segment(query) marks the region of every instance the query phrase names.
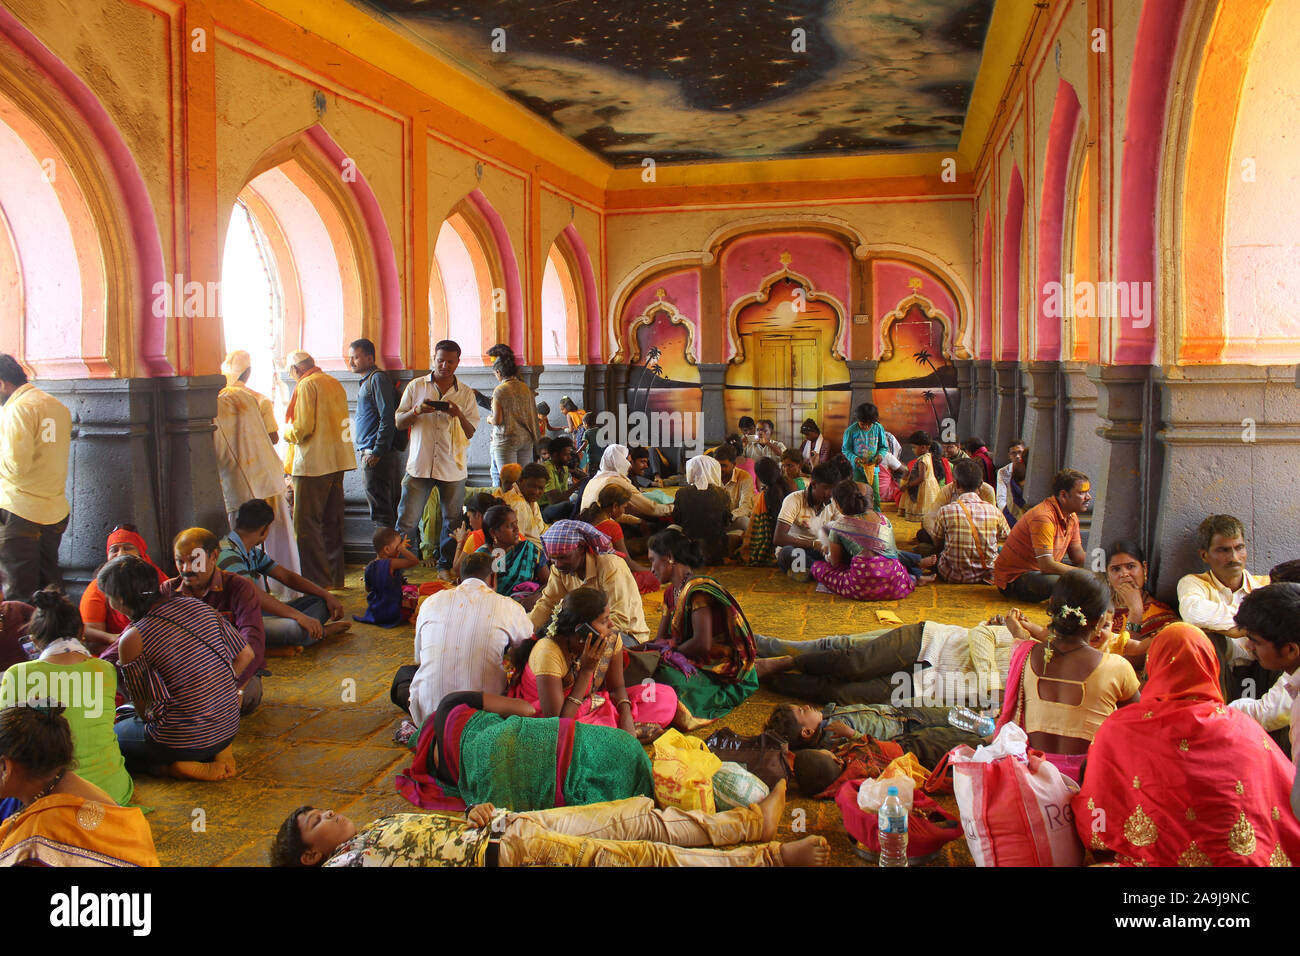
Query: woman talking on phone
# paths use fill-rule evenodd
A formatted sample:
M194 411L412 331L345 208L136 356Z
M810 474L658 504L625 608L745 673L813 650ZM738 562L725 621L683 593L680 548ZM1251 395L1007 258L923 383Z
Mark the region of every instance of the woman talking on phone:
M645 739L676 723L690 725L690 715L678 701L676 692L669 686L646 681L628 689L624 681L624 653L621 642L610 621L605 593L594 588L582 587L568 593L556 609L543 636L523 643L511 653L515 671L509 695L532 703L540 717L574 718L580 723L617 727Z

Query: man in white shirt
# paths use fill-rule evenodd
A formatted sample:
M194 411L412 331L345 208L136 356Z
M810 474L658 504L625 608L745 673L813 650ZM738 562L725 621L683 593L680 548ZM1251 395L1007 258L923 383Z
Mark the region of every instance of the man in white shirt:
M1244 528L1239 519L1229 515L1209 515L1197 529L1199 556L1210 570L1186 575L1180 579L1177 587L1179 617L1206 632L1218 655L1221 671L1221 687L1226 701L1230 702L1242 696L1255 697L1261 683L1272 685L1277 675L1264 669L1249 651L1244 640L1246 632L1236 624L1236 614L1244 599L1253 591L1269 584L1268 575L1251 575L1246 569L1248 551L1244 538Z
M407 465L398 512L398 529L416 546L412 549L421 554L418 526L435 485L439 492L443 521L437 556L439 568L450 570L455 551L453 532L461 525L469 442L476 430L479 414L474 391L454 376L461 357L461 347L453 340L436 343L431 373L411 382L404 389L395 417L396 429L410 428Z
M1246 694L1228 705L1254 718L1269 733L1291 725L1291 748L1293 759L1297 756L1297 734L1292 722L1292 713L1300 683L1300 583L1282 582L1258 588L1244 598L1235 616L1236 627L1245 633L1240 644L1265 669L1282 672L1268 691L1258 699Z
M1255 576L1245 571L1248 552L1244 537L1244 528L1239 519L1229 515L1211 515L1202 522L1197 531L1200 558L1208 567L1209 571L1185 575L1178 583L1179 614L1182 620L1205 631L1221 633L1233 638L1244 638L1244 632L1236 625L1235 615L1243 599L1252 591L1269 583L1268 575Z
M831 463L825 463L814 468L808 488L803 491L792 492L783 501L772 540L777 550L776 558L778 566L796 581L805 582L811 579L810 568L814 562L823 558L815 539L823 524L839 516L839 510L830 497L839 473Z
M532 637L533 630L528 616L517 602L496 593L491 553L477 552L467 555L462 564L460 586L433 594L422 603L416 620L414 646L416 671L410 685L409 712L417 727L433 713L446 695L462 690L504 695L507 683L504 661L509 649Z
M984 711L1000 704L1015 639L997 616L974 627L927 621L860 635L840 635L794 644L764 637L757 638L756 645L760 658L759 673L777 693L822 703L832 701L841 704L891 704L895 706L965 706Z
M756 460L762 457L770 457L779 462L786 449L783 443L771 439L776 425L770 420L764 419L758 421L754 441L747 441L744 449L747 457Z
M1021 439L1017 438L1009 445L1010 462L996 472L997 483L995 492L996 504L1007 519L1009 526L1013 526L1019 518L1027 509L1023 491L1024 476L1023 472L1026 447ZM1013 475L1018 467L1021 471L1021 477L1017 480Z
M61 402L28 383L25 371L12 356L0 353L0 481L0 569L3 573L6 598L27 603L45 585L63 583L57 559L61 538L67 526L70 508L65 492L70 450L71 414Z

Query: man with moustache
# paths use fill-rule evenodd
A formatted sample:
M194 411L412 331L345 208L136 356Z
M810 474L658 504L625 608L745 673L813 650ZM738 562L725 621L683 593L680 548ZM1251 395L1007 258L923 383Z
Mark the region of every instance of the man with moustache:
M221 570L218 566L220 543L216 535L205 529L196 527L183 531L174 538L173 557L180 575L163 583L161 590L166 595L180 594L200 600L214 608L239 632L254 655L246 669L236 676L239 689L242 715L250 714L261 703L266 641L258 590L252 582L236 574Z

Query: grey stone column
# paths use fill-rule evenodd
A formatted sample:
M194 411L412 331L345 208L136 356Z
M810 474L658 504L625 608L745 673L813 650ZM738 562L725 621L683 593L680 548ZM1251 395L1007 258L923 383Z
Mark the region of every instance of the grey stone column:
M134 524L147 543L150 555L163 570L172 571L170 541L174 530L164 517L158 492L161 463L155 422L156 386L148 379L36 380L35 385L67 406L73 419L66 493L71 507L68 526L61 541L60 562L69 594L77 596L105 560L107 534L118 524Z
M850 422L856 421L856 410L858 405L865 402L875 403L873 396L876 383L876 370L879 363L877 359L857 360L850 359L845 362L850 374L850 382L851 394L849 417Z
M1087 377L1097 389L1097 413L1101 421L1102 454L1093 471L1084 470L1092 480L1094 498L1090 536L1083 542L1089 551L1104 547L1106 542L1121 538L1134 539L1150 553L1149 514L1150 507L1148 487L1151 483L1153 461L1149 445L1156 426L1157 411L1153 408L1149 366L1088 366Z
M995 447L997 435L994 430L994 374L992 363L986 360L978 360L973 363L973 431L986 440L996 462L1003 463L1006 455L1006 448Z
M1018 362L1000 361L992 364L996 386L993 426L993 441L998 455L1005 457L1007 448L1020 429L1019 405L1021 386L1020 368Z
M710 447L719 443L725 438L729 430L725 412L725 377L727 365L723 363L702 363L697 366L700 375L702 426L702 437L705 447Z
M974 427L975 418L974 399L974 360L957 360L953 361L957 376L957 389L960 403L957 418L958 435L963 439L976 435L989 439Z
M589 411L600 412L610 409L611 403L608 386L609 378L609 366L605 364L590 364L585 367L584 390L585 409Z
M491 467L490 442L492 427L489 420L490 410L479 406L479 417L475 433L471 438L467 460L468 474L466 487L487 487L491 485L490 472ZM456 372L459 382L472 388L489 400L498 382L490 366L461 367ZM535 389L535 370L530 367L520 367L521 378ZM558 413L558 399L552 403L553 409L552 419L556 420Z
M1156 590L1162 597L1172 597L1178 578L1187 573L1201 570L1194 531L1208 514L1232 514L1242 521L1249 550L1248 570L1266 574L1274 564L1300 556L1296 535L1300 522L1300 394L1293 385L1293 366L1229 366L1174 367L1156 370L1153 376L1163 426L1155 436L1163 456L1154 526Z
M1026 500L1035 503L1048 496L1052 478L1060 466L1063 450L1058 419L1059 363L1052 361L1034 361L1025 364L1024 371L1030 383L1030 391L1025 419L1020 432L1031 450L1027 466L1025 492Z
M227 524L214 447L216 397L226 380L219 376L173 378L42 380L34 384L69 407L73 424L66 492L71 506L68 528L61 541L60 560L69 593L76 598L104 562L106 537L114 525L134 524L148 544L151 558L167 572L173 571L170 543L177 531L197 525L225 534Z
M1062 393L1060 403L1064 413L1065 435L1063 464L1091 475L1095 474L1103 455L1103 441L1098 432L1102 423L1097 413L1098 399L1097 386L1088 378L1085 363L1063 362L1061 368Z
M229 524L221 488L214 441L218 394L226 383L223 375L156 379L164 436L163 452L165 481L160 484L164 514L171 521L174 533L188 526L201 526L220 534L228 532Z

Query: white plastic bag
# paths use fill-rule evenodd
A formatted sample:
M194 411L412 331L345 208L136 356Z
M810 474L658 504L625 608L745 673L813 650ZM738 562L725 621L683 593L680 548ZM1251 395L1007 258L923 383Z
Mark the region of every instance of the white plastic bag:
M912 805L915 783L911 777L901 775L882 778L864 780L860 786L857 799L859 808L870 813L877 813L887 796L889 786L897 786L900 800L909 813Z
M1015 723L1009 722L1004 724L990 744L980 745L969 759L977 763L989 763L1001 757L1011 756L1023 761L1027 754L1027 734Z

